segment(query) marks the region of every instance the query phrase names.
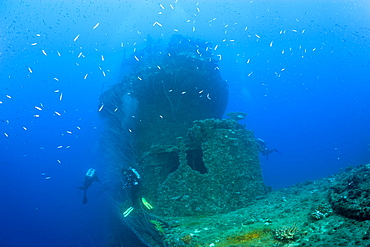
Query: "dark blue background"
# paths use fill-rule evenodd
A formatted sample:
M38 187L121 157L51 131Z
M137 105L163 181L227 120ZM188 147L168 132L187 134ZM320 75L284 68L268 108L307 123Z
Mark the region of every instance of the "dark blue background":
M49 3L31 0L20 3L0 2L0 167L0 246L102 246L109 234L109 208L104 188L108 168L99 146L99 139L103 132L103 124L96 115L99 94L110 85L118 82L124 70L123 59L144 46L147 35L165 40L175 33L201 38L218 46L215 55L221 55L220 67L223 78L230 84L230 99L228 111L243 111L249 114L243 122L256 136L265 140L269 148L276 148L284 154L272 153L268 160L261 156L262 167L266 184L278 188L330 175L348 166L369 162L370 118L370 47L370 7L368 1L226 1L164 1L160 3L149 1L107 1L103 3L62 1ZM81 185L85 172L90 166L100 170L102 182L93 185L88 191L89 203L82 206L82 192L74 188Z

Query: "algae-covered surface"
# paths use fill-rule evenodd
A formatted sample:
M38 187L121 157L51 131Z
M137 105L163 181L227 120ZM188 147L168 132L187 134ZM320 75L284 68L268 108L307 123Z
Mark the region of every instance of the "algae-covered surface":
M329 199L331 191L349 179L364 174L364 169L369 170L370 165L363 165L329 177L314 181L308 181L291 187L270 192L263 198L257 199L250 205L228 213L210 216L184 217L164 217L159 219L167 224L156 222L157 226L169 246L214 246L218 247L235 246L370 246L370 221L347 218L334 209Z

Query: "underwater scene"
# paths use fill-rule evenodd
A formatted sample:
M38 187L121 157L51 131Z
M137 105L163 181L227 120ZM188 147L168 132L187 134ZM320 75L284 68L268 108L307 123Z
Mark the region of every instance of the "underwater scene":
M8 247L39 246L64 247L217 247L370 246L370 2L366 0L228 0L127 0L89 1L2 0L0 7L0 246Z

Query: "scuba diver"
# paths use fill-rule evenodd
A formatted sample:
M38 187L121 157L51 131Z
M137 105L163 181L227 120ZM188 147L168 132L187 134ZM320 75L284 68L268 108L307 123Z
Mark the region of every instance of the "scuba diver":
M122 170L122 174L124 179L124 184L122 188L126 190L127 189L129 189L130 190L129 195L130 199L135 203L139 201L139 197L138 193L139 189L139 181L141 178L140 174L137 171L137 170L131 167L127 168L129 169Z
M84 193L83 204L87 204L88 200L87 201L86 191L91 185L94 181L100 182L100 181L96 172L96 169L92 168L90 168L87 172L84 179L85 179L83 187L76 187L76 188L84 190Z
M258 146L258 150L262 155L266 156L266 159L268 159L269 154L273 152L278 152L276 153L283 154L276 149L268 149L265 141L259 138L257 139L256 140Z

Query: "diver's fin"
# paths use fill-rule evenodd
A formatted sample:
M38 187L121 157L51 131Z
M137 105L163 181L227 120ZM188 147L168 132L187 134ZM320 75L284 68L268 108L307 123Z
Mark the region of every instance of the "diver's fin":
M87 204L88 200L87 201L86 190L85 188L84 193L83 204Z

